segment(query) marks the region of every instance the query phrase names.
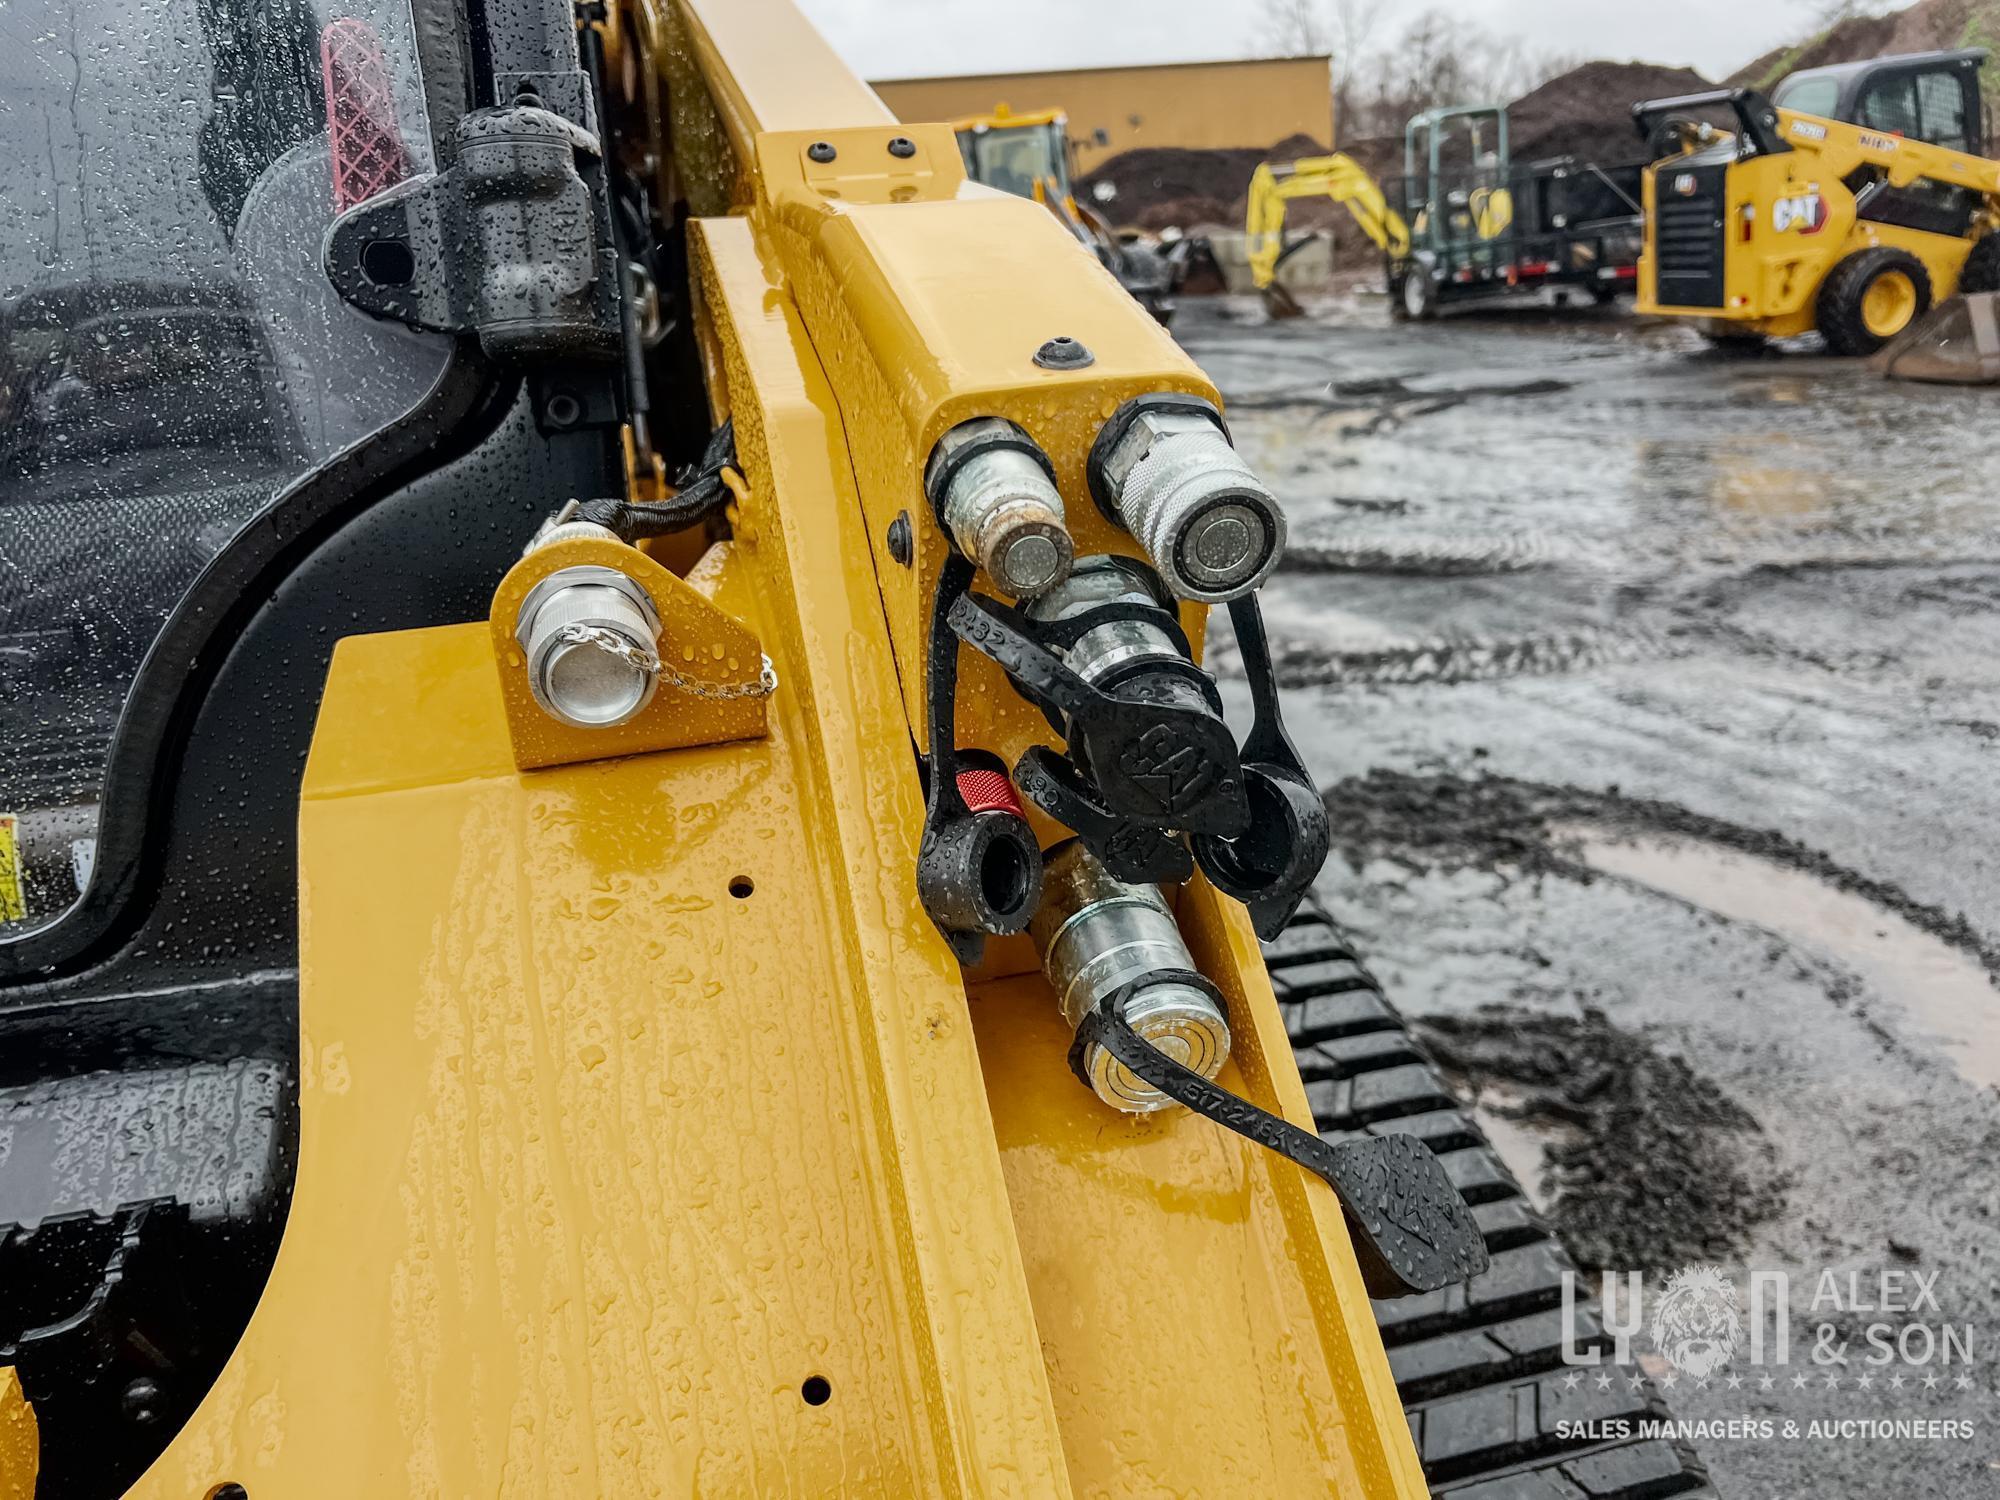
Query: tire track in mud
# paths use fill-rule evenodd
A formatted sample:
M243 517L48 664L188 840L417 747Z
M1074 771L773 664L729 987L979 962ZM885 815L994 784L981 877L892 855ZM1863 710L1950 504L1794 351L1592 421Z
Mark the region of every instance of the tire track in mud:
M1754 1227L1783 1213L1788 1186L1758 1119L1677 1055L1587 1006L1579 1016L1496 1003L1473 1015L1418 1018L1412 1025L1448 1075L1483 1095L1497 1083L1512 1101L1485 1107L1505 1119L1531 1122L1543 1137L1539 1197L1564 1244L1586 1269L1723 1261L1739 1250Z
M1590 824L1616 833L1667 835L1702 841L1808 875L1832 888L1861 898L1976 961L2000 990L2000 944L1977 930L1965 915L1921 901L1894 882L1867 875L1773 829L1754 829L1662 800L1628 797L1613 787L1601 792L1489 774L1473 778L1380 769L1342 781L1323 794L1331 815L1334 845L1356 865L1378 857L1418 870L1513 867L1529 874L1555 874L1587 884L1603 876L1580 859L1578 843L1561 832L1563 825Z
M1688 648L1680 641L1644 627L1585 626L1558 633L1538 633L1512 637L1443 638L1383 648L1345 651L1284 636L1273 641L1274 662L1281 687L1452 684L1524 676L1547 676L1604 666L1654 660L1682 653Z
M1793 1169L1745 1103L1691 1067L1667 1032L1618 1026L1578 991L1533 982L1514 986L1508 1001L1413 1021L1427 1045L1476 1106L1515 1125L1539 1165L1545 1209L1572 1251L1588 1265L1624 1266L1724 1259L1747 1244L1754 1229L1787 1213ZM1742 924L1790 952L1797 979L1810 982L1888 1053L1925 1067L1942 1060L1976 1084L1979 1074L1924 1043L1913 1050L1905 1033L1927 1019L1908 993L1927 982L1920 972L1903 976L1902 1021L1885 1028L1861 1002L1868 969L1851 970L1848 956L1745 914L1725 888L1677 889L1592 863L1601 836L1654 849L1665 839L1746 856L1860 900L1964 958L1974 1004L2000 985L2000 948L1960 914L1921 901L1893 882L1871 877L1775 830L1752 828L1669 802L1495 775L1465 776L1378 770L1340 782L1326 793L1335 846L1355 869L1384 860L1418 872L1499 871L1589 886L1604 881L1646 888L1661 900Z
M1285 573L1364 572L1389 576L1452 577L1525 571L1576 561L1575 551L1536 531L1494 535L1464 532L1427 535L1386 529L1355 526L1290 541L1279 569Z

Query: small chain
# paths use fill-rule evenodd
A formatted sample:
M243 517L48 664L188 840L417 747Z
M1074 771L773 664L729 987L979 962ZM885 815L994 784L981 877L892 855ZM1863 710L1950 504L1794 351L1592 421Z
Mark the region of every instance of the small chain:
M625 636L607 629L580 623L570 623L559 630L557 640L565 644L588 645L620 659L641 671L658 677L678 690L699 698L722 701L767 697L776 691L777 677L769 655L761 656L761 672L755 680L730 684L715 684L683 674L666 665L656 653L635 644Z

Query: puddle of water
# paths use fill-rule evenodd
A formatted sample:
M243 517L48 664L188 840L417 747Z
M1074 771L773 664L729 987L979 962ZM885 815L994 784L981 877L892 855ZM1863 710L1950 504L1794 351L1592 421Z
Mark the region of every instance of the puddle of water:
M1808 874L1758 857L1686 838L1615 839L1586 824L1553 829L1560 838L1580 840L1582 860L1595 870L1629 880L1727 918L1760 927L1803 948L1834 958L1861 975L1874 993L1903 1007L1916 1028L1934 1038L1961 1075L1975 1084L2000 1087L2000 998L1979 963L1900 917L1854 894L1836 889Z
M1470 1110L1494 1151L1520 1185L1534 1209L1546 1215L1552 1207L1542 1184L1546 1148L1574 1138L1574 1132L1566 1125L1520 1118L1514 1113L1524 1102L1524 1096L1507 1086L1489 1082L1477 1088ZM1452 1081L1462 1088L1466 1081L1454 1074Z

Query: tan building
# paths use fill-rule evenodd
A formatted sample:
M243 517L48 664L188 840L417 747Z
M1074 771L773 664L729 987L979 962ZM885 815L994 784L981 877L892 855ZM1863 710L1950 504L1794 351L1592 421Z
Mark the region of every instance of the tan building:
M876 81L872 86L905 123L949 121L987 113L1002 102L1021 112L1061 108L1067 115L1080 173L1087 173L1112 155L1139 147L1264 148L1298 132L1330 145L1333 131L1329 58L1306 57L1099 68Z

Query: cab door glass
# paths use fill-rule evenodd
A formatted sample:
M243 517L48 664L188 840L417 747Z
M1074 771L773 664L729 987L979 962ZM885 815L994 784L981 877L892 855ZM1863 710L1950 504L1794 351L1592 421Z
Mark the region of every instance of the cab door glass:
M1888 134L1910 137L1919 136L1919 123L1915 100L1914 79L1907 74L1878 80L1865 88L1857 109L1855 123Z
M369 319L339 300L319 267L320 244L335 213L433 167L406 0L0 0L0 940L60 915L92 873L100 785L119 714L148 645L198 574L240 528L303 474L407 412L437 379L449 342Z
M1967 118L1965 89L1959 77L1954 74L1933 72L1918 75L1915 79L1918 121L1915 134L1921 139L1952 150L1969 151L1974 149Z

